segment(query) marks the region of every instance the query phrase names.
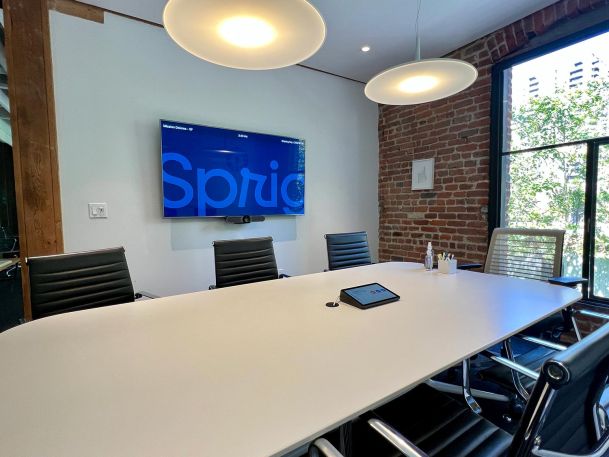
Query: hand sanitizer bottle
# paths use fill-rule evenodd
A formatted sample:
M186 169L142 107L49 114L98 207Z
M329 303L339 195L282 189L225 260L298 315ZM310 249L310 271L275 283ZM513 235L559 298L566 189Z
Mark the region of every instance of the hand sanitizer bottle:
M424 265L426 270L430 271L434 268L433 267L434 256L431 242L428 242L426 255L425 256Z

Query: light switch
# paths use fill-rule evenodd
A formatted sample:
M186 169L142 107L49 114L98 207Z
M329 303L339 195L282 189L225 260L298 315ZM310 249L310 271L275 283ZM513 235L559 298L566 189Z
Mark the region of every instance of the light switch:
M89 218L93 219L100 218L108 218L107 203L88 203L89 213Z

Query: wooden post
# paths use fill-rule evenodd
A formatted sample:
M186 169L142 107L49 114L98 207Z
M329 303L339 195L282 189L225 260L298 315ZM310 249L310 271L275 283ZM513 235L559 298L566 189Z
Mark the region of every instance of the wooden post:
M5 41L7 58L9 95L11 110L15 180L21 254L24 309L26 319L31 319L28 272L24 260L28 256L54 254L63 252L63 244L54 102L48 4L46 0L3 0L5 24Z

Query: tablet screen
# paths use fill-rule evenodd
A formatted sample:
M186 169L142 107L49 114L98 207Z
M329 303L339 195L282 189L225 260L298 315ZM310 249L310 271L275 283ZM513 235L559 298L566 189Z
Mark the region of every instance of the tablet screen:
M397 298L397 295L396 295L379 284L375 283L363 286L344 290L345 292L364 306L379 302L380 301Z

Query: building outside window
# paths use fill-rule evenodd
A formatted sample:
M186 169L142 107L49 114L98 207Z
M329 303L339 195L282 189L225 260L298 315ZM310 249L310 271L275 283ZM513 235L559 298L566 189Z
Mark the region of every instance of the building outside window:
M539 50L498 65L495 71L495 102L500 108L496 110L495 152L496 183L491 187L495 189L495 214L491 216L490 226L564 229L566 233L563 260L563 275L588 277L590 282L584 290L585 299L609 303L609 36L609 26L604 30L596 30L577 41L571 40L542 54Z

